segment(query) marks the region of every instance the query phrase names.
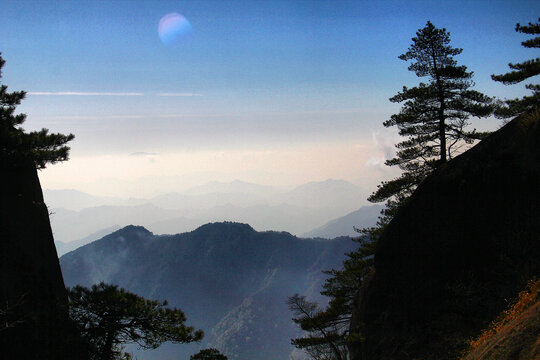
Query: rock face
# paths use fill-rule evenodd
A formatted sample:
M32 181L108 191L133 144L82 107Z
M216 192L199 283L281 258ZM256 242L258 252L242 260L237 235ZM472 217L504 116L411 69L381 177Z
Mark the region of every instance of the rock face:
M444 165L425 180L389 225L378 244L375 257L375 273L359 296L351 327L353 331L360 331L366 339L351 346L352 359L454 359L466 344L466 340L476 335L506 307L505 299L513 298L529 279L540 276L540 122L537 114L514 120L465 153Z
M67 320L67 297L53 240L47 208L43 201L42 193L36 169L33 164L28 166L1 166L2 182L0 188L1 209L0 216L0 358L10 359L67 359L73 356L70 352L71 334Z

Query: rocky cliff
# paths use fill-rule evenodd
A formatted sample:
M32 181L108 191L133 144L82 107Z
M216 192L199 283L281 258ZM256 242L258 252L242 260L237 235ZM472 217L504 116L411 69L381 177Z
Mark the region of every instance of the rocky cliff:
M48 210L43 201L42 191L35 167L31 164L26 166L1 165L2 178L0 189L1 208L0 213L0 359L69 359L74 355L69 348L72 336L67 320L67 298L50 227Z
M517 292L525 286L527 280L540 275L540 117L536 114L514 120L468 151L442 166L423 182L389 225L378 244L375 257L375 271L371 280L359 296L351 325L352 331L361 332L365 340L351 345L352 359L454 359L466 345L468 339L476 335L506 307L505 300L516 296Z

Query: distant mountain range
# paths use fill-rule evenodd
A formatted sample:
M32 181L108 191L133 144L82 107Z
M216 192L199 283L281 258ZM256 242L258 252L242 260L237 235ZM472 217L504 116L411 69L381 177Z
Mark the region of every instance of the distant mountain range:
M320 182L313 182L302 185L290 190L286 190L238 181L227 183L213 182L179 193L170 193L147 199L124 199L108 197L97 197L74 190L44 190L45 200L52 212L51 223L56 241L67 243L87 237L105 228L135 224L142 225L157 234L188 232L208 222L223 221L232 221L250 223L256 230L281 230L296 234L316 234L313 236L332 237L351 234L352 226L365 226L364 220L350 220L339 229L318 232L313 230L323 227L331 219L336 219L358 209L365 201L365 196L359 187L342 180L328 180Z
M198 195L216 193L234 193L253 194L261 196L271 196L284 192L282 189L275 187L251 183L238 180L235 180L231 182L225 182L213 181L206 184L188 189L184 193L191 195Z
M99 231L91 234L81 239L67 243L59 241L54 241L55 245L58 256L59 257L67 253L101 238L121 228L117 225L115 225Z
M330 239L340 236L350 236L352 237L361 235L354 230L374 226L381 211L384 207L383 205L373 205L371 206L365 206L342 217L332 220L323 226L308 232L301 235L303 237L318 237Z
M166 345L153 352L137 352L138 359L186 359L203 347L216 347L232 360L249 360L254 359L277 360L287 359L294 350L290 344L290 338L298 336L298 330L291 320L292 315L285 304L287 298L295 293L303 294L314 300L323 301L319 293L325 276L322 270L340 267L345 253L351 251L355 245L347 236L331 240L298 238L286 232L257 232L249 225L237 223L214 223L202 226L194 231L177 235L157 236L142 227L128 226L61 257L60 262L66 286L83 285L88 286L101 281L115 284L148 298L167 299L171 305L184 309L188 318L188 323L205 331L206 337L200 345Z

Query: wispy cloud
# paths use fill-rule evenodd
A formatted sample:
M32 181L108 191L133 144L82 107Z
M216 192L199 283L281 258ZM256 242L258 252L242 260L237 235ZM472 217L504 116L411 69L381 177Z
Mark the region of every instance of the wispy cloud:
M199 93L158 93L157 96L168 97L202 97L203 95Z
M37 91L33 92L27 92L28 95L43 96L144 96L148 94L137 92L85 92L63 91L54 92L46 91ZM203 95L199 93L190 93L187 92L183 93L158 93L154 96L167 97L202 97Z
M28 92L27 95L50 96L143 96L143 93L129 92Z
M150 152L134 152L128 155L133 156L154 156L158 155L158 153Z

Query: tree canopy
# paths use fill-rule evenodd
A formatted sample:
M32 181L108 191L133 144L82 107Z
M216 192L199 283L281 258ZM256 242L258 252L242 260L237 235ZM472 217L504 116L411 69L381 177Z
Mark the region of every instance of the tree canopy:
M425 27L419 30L412 39L412 43L407 52L398 57L404 61L411 61L408 70L413 72L419 77L425 77L428 81L411 88L404 86L401 92L389 99L393 103L403 103L402 110L383 123L385 127L397 126L400 135L407 138L396 145L398 150L395 158L386 161L387 166L398 166L403 172L401 176L391 181L383 182L368 200L372 202L380 202L392 198L399 203L410 195L421 181L436 168L450 159L457 153L462 152L466 145L485 137L487 133L466 129L470 124L468 120L471 116L479 118L490 116L494 109L493 99L471 88L474 84L472 80L473 73L468 71L466 66L458 65L454 57L463 51L459 48L455 48L450 45L450 34L444 29L437 29L429 20ZM392 208L396 204L390 203L388 208Z
M21 127L26 119L26 114L15 114L16 108L26 96L25 91L8 92L6 85L0 84L0 159L3 165L15 165L29 161L34 163L37 169L44 169L48 163L54 163L68 160L69 148L65 144L75 138L73 134L65 135L57 133L49 133L48 129L43 129L27 133ZM0 52L0 80L1 78L1 71L5 63Z
M111 360L122 356L122 344L135 343L141 348L146 349L153 349L158 347L164 342L169 341L175 343L187 343L202 340L203 332L185 324L186 316L180 309L172 308L167 308L167 301L149 300L113 285L102 283L93 285L91 289L79 286L68 289L69 309L70 316L78 325L81 335L87 342L92 360Z
M314 359L327 360L333 359L340 360L346 360L348 354L346 341L348 332L348 319L343 319L338 314L333 312L336 307L329 306L326 310L320 309L317 303L308 301L305 296L296 294L288 299L287 304L295 316L292 320L299 325L301 329L307 332L307 335L303 337L292 339L291 342L296 348L302 349Z
M532 91L532 95L526 96L520 99L513 99L504 101L505 105L497 109L495 113L497 117L508 118L537 109L540 102L540 84L526 84L526 88ZM534 76L540 74L540 58L536 58L519 63L509 63L508 66L514 71L499 75L492 75L492 79L507 85L517 84ZM537 23L533 23L523 26L518 23L515 28L516 32L532 35L536 35L540 34L540 17ZM540 48L540 36L536 36L521 43L525 48Z
M219 352L220 351L214 348L207 348L209 349L204 349L200 351L196 354L190 356L190 360L227 360L227 357Z
M400 177L381 184L368 200L374 202L386 201L386 207L382 212L376 225L370 228L358 229L360 236L354 240L359 243L358 249L348 254L342 269L325 271L330 276L323 286L322 294L331 298L325 310L297 295L289 298L289 305L296 317L292 319L308 334L301 338L292 339L293 345L303 349L315 359L343 359L347 356L346 348L348 343L362 340L362 334L351 333L349 327L356 296L363 283L373 274L375 249L378 240L386 226L422 180L434 170L476 141L485 137L487 133L468 130L470 117L486 117L492 114L495 106L493 99L470 88L474 85L472 79L473 73L468 71L466 67L458 64L454 57L461 53L462 49L450 47L450 34L444 29L439 29L430 22L417 32L408 51L398 57L404 61L412 61L408 68L419 77L427 78L427 82L411 88L405 87L389 101L403 104L402 110L383 123L385 127L397 126L400 135L407 138L398 144L396 157L387 161L386 165L399 167L403 172Z

